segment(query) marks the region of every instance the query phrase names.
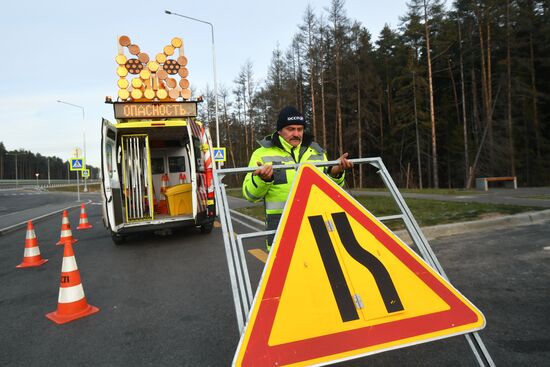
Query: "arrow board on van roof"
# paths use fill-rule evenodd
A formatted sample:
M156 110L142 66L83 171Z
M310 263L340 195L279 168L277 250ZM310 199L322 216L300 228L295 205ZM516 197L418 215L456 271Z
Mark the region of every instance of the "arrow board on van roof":
M313 165L302 165L299 170L277 231L272 249L233 362L233 366L297 366L324 365L482 329L486 321L480 311L360 204Z

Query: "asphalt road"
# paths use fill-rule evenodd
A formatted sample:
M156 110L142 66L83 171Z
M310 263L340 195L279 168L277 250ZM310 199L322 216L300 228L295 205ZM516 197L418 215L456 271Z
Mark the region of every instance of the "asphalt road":
M123 246L115 246L102 223L100 205L89 204L87 210L89 219L94 228L86 231L76 230L79 213L76 208L69 212L74 235L79 241L73 246L88 303L101 308L98 313L65 325L55 325L44 314L56 310L63 248L54 245L59 240L61 219L59 214L34 224L42 255L50 261L39 268L15 269L22 260L25 230L20 229L0 237L0 365L5 366L116 366L125 365L148 366L228 366L231 361L239 338L221 233L218 227L208 236L193 229L179 231L169 236L148 235L132 236ZM550 359L550 291L550 249L550 227L548 223L481 233L449 237L430 242L453 284L485 314L488 323L486 329L480 333L497 366L547 366ZM454 337L449 339L379 354L338 365L343 366L442 366L477 366L464 337ZM253 284L257 284L264 263L249 254L247 258ZM258 239L245 244L248 249L260 247ZM237 224L236 231L240 233L250 231Z
M61 217L54 216L34 225L43 258L49 259L48 263L39 268L15 269L22 257L25 232L21 230L0 237L0 283L3 290L0 296L0 325L0 366L62 365L109 366L227 365L233 352L238 334L231 299L227 270L219 230L209 236L200 234L199 230L189 230L169 236L144 235L131 237L127 245L115 246L102 224L100 206L88 205L88 218L94 229L86 231L75 230L79 214L78 210L71 210L69 216L74 237L78 239L74 249L85 293L89 303L101 309L99 313L65 325L57 325L45 318L45 314L56 309L63 249L55 245L60 235Z
M61 211L65 209L73 208L79 206L81 202L77 202L77 192L52 192L37 190L33 188L27 188L25 189L6 189L0 190L0 235L12 231L25 222L30 219L38 219ZM97 194L91 193L80 193L81 201L88 202L94 198L97 200Z

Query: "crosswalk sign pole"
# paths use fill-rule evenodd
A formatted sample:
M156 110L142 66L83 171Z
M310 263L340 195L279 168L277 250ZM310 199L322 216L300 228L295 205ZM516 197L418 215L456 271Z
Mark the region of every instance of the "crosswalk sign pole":
M69 166L71 171L77 171L77 199L80 203L80 183L78 171L82 172L85 167L85 162L86 161L81 158L71 158L70 160L70 164ZM84 176L81 172L81 176L84 181ZM87 192L86 188L84 191Z
M77 181L77 201L80 202L80 191L79 187L80 189L79 176L79 172L82 172L80 171L76 171Z

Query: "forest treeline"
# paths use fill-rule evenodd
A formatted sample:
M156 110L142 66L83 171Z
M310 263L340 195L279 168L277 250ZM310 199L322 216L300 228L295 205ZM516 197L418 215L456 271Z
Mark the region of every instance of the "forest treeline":
M273 132L278 111L287 104L296 105L307 117L310 131L332 159L347 151L351 157L381 157L398 185L402 187L471 187L478 176L517 176L520 185L548 185L550 181L549 145L550 141L549 71L550 67L550 23L549 2L537 0L459 0L447 5L437 0L411 0L398 28L393 29L386 25L374 41L367 27L346 14L345 0L331 0L327 7L320 10L307 6L288 48L283 51L278 44L274 49L266 80L256 80L251 59L243 64L232 85L218 88L218 105L221 144L228 148L228 166L246 166L258 139ZM207 87L203 94L207 102L202 108L201 116L210 126L215 140L215 98L211 88ZM356 167L348 179L351 186L367 186L371 178Z
M38 178L42 180L47 179L67 179L69 174L71 179L76 179L75 172L69 172L69 162L57 157L52 157L44 156L39 153L35 153L21 149L11 151L7 151L2 141L0 143L0 179L13 180L17 179L22 180L36 179L36 173L39 174ZM90 169L90 178L99 178L99 172L98 168L87 165L87 168Z

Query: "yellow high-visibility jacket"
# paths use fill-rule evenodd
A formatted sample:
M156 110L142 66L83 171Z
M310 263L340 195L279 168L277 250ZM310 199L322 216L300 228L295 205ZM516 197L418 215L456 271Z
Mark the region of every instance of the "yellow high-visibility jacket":
M242 190L245 198L252 202L264 201L266 217L266 224L267 230L277 229L279 221L296 174L296 169L290 168L286 170L274 170L273 180L266 182L258 176L253 176L251 171L245 177ZM305 133L301 144L294 148L275 132L275 133L266 137L258 142L261 147L254 151L249 162L249 167L258 167L258 162L262 164L270 163L274 165L327 161L326 153L317 143L312 141L312 136ZM331 177L338 185L343 186L345 181L344 171L338 178ZM269 236L268 241L268 249L269 249L274 236ZM330 172L331 167L325 167L325 173Z

